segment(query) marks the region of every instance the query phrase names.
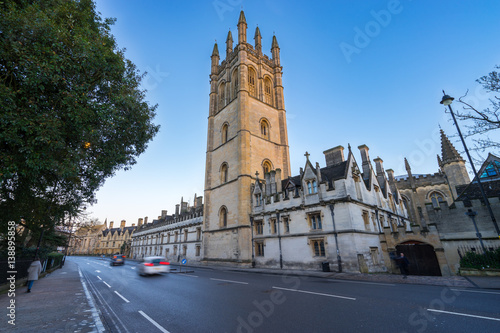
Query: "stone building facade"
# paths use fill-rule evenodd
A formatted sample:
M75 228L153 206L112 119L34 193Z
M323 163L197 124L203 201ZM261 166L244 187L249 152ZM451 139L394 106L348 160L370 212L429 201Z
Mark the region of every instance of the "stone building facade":
M140 259L149 256L163 256L172 262L179 262L185 258L189 263L198 262L202 259L203 253L202 245L203 237L202 229L203 223L203 205L202 201L203 197L195 195L194 205L190 208L189 204L181 199L181 203L176 206L176 212L172 215L168 215L166 210L162 210L162 215L148 224L146 217L143 225L143 219L139 219L139 226L133 236L131 244L131 258Z
M96 225L83 226L74 232L70 237L70 243L68 251L69 255L96 255L99 242L99 235L102 234L103 230L107 229L107 223L105 222L104 224Z
M252 211L254 266L299 269L317 269L326 262L336 270L355 272L386 272L391 264L391 259L384 251L382 230L411 230L407 213L397 189L390 187L383 168L383 161L379 158L375 159L375 169L371 164L367 146L363 145L358 147L361 153L361 164L357 163L350 148L345 161L342 145L325 151L326 167L320 168L319 163L313 166L306 152L306 164L297 176L282 179L280 170L273 170L265 175L265 180L256 179L252 192Z

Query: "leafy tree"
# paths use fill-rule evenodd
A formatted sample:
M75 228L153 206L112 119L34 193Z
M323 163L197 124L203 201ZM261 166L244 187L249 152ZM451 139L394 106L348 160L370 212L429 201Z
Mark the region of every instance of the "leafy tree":
M39 224L49 231L65 218L78 214L82 207L95 202L95 193L106 179L122 168L126 170L136 163L136 157L145 151L147 144L158 132L159 126L152 123L157 105L151 107L144 99L146 93L139 88L142 76L133 64L126 58L109 31L114 19L102 19L96 12L93 0L0 0L0 235L7 231L7 221L15 221L28 230L39 230Z
M481 110L466 100L467 94L459 98L459 102L463 104L463 111L455 112L458 119L468 121L466 126L467 130L466 136L472 136L476 146L470 150L486 151L486 149L491 150L500 150L500 144L497 140L490 138L489 134L498 133L493 131L500 129L500 75L498 71L493 71L486 75L481 77L477 81L489 95L489 106ZM500 66L496 66L495 69L500 69Z

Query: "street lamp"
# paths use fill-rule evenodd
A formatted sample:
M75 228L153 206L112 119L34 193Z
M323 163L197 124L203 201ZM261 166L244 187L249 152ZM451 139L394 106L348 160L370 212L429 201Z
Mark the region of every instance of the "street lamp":
M446 94L443 89L444 95L440 103L448 107L452 116L454 122L457 128L458 133L463 145L476 179L481 193L486 205L497 234L500 239L500 231L495 218L488 199L484 191L483 187L472 160L465 142L458 124L456 120L455 116L451 107L451 103L453 102L454 98Z

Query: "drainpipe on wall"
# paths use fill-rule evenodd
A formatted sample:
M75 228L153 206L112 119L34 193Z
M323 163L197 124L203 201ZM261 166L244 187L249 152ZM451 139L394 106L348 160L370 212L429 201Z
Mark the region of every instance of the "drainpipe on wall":
M254 241L253 226L253 222L254 220L252 216L250 217L251 231L251 242L252 256L251 254L252 259L251 264L252 268L255 268L256 264L255 262L254 245Z
M342 271L342 264L339 247L338 242L338 233L336 227L334 216L334 204L330 204L329 207L331 212L335 241L337 255L338 267L338 272L341 273Z
M282 250L281 243L280 226L280 214L281 213L277 212L277 220L278 236L279 243L280 261L280 269L284 268L283 267Z

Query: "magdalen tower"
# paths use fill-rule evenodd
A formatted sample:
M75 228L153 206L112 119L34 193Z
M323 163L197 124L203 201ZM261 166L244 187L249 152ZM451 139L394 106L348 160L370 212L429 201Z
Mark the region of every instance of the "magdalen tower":
M244 265L251 263L252 237L250 216L251 210L251 186L259 173L263 177L267 172L280 170L283 179L290 175L290 162L282 80L282 68L280 64L280 50L276 37L272 36L271 57L262 53L262 37L258 26L255 31L254 46L247 42L247 25L244 13L241 11L237 27L237 44L233 45L233 37L231 31L227 34L225 59L221 62L217 43L215 43L211 57L210 96L206 160L204 225L204 260L208 262L232 263Z

